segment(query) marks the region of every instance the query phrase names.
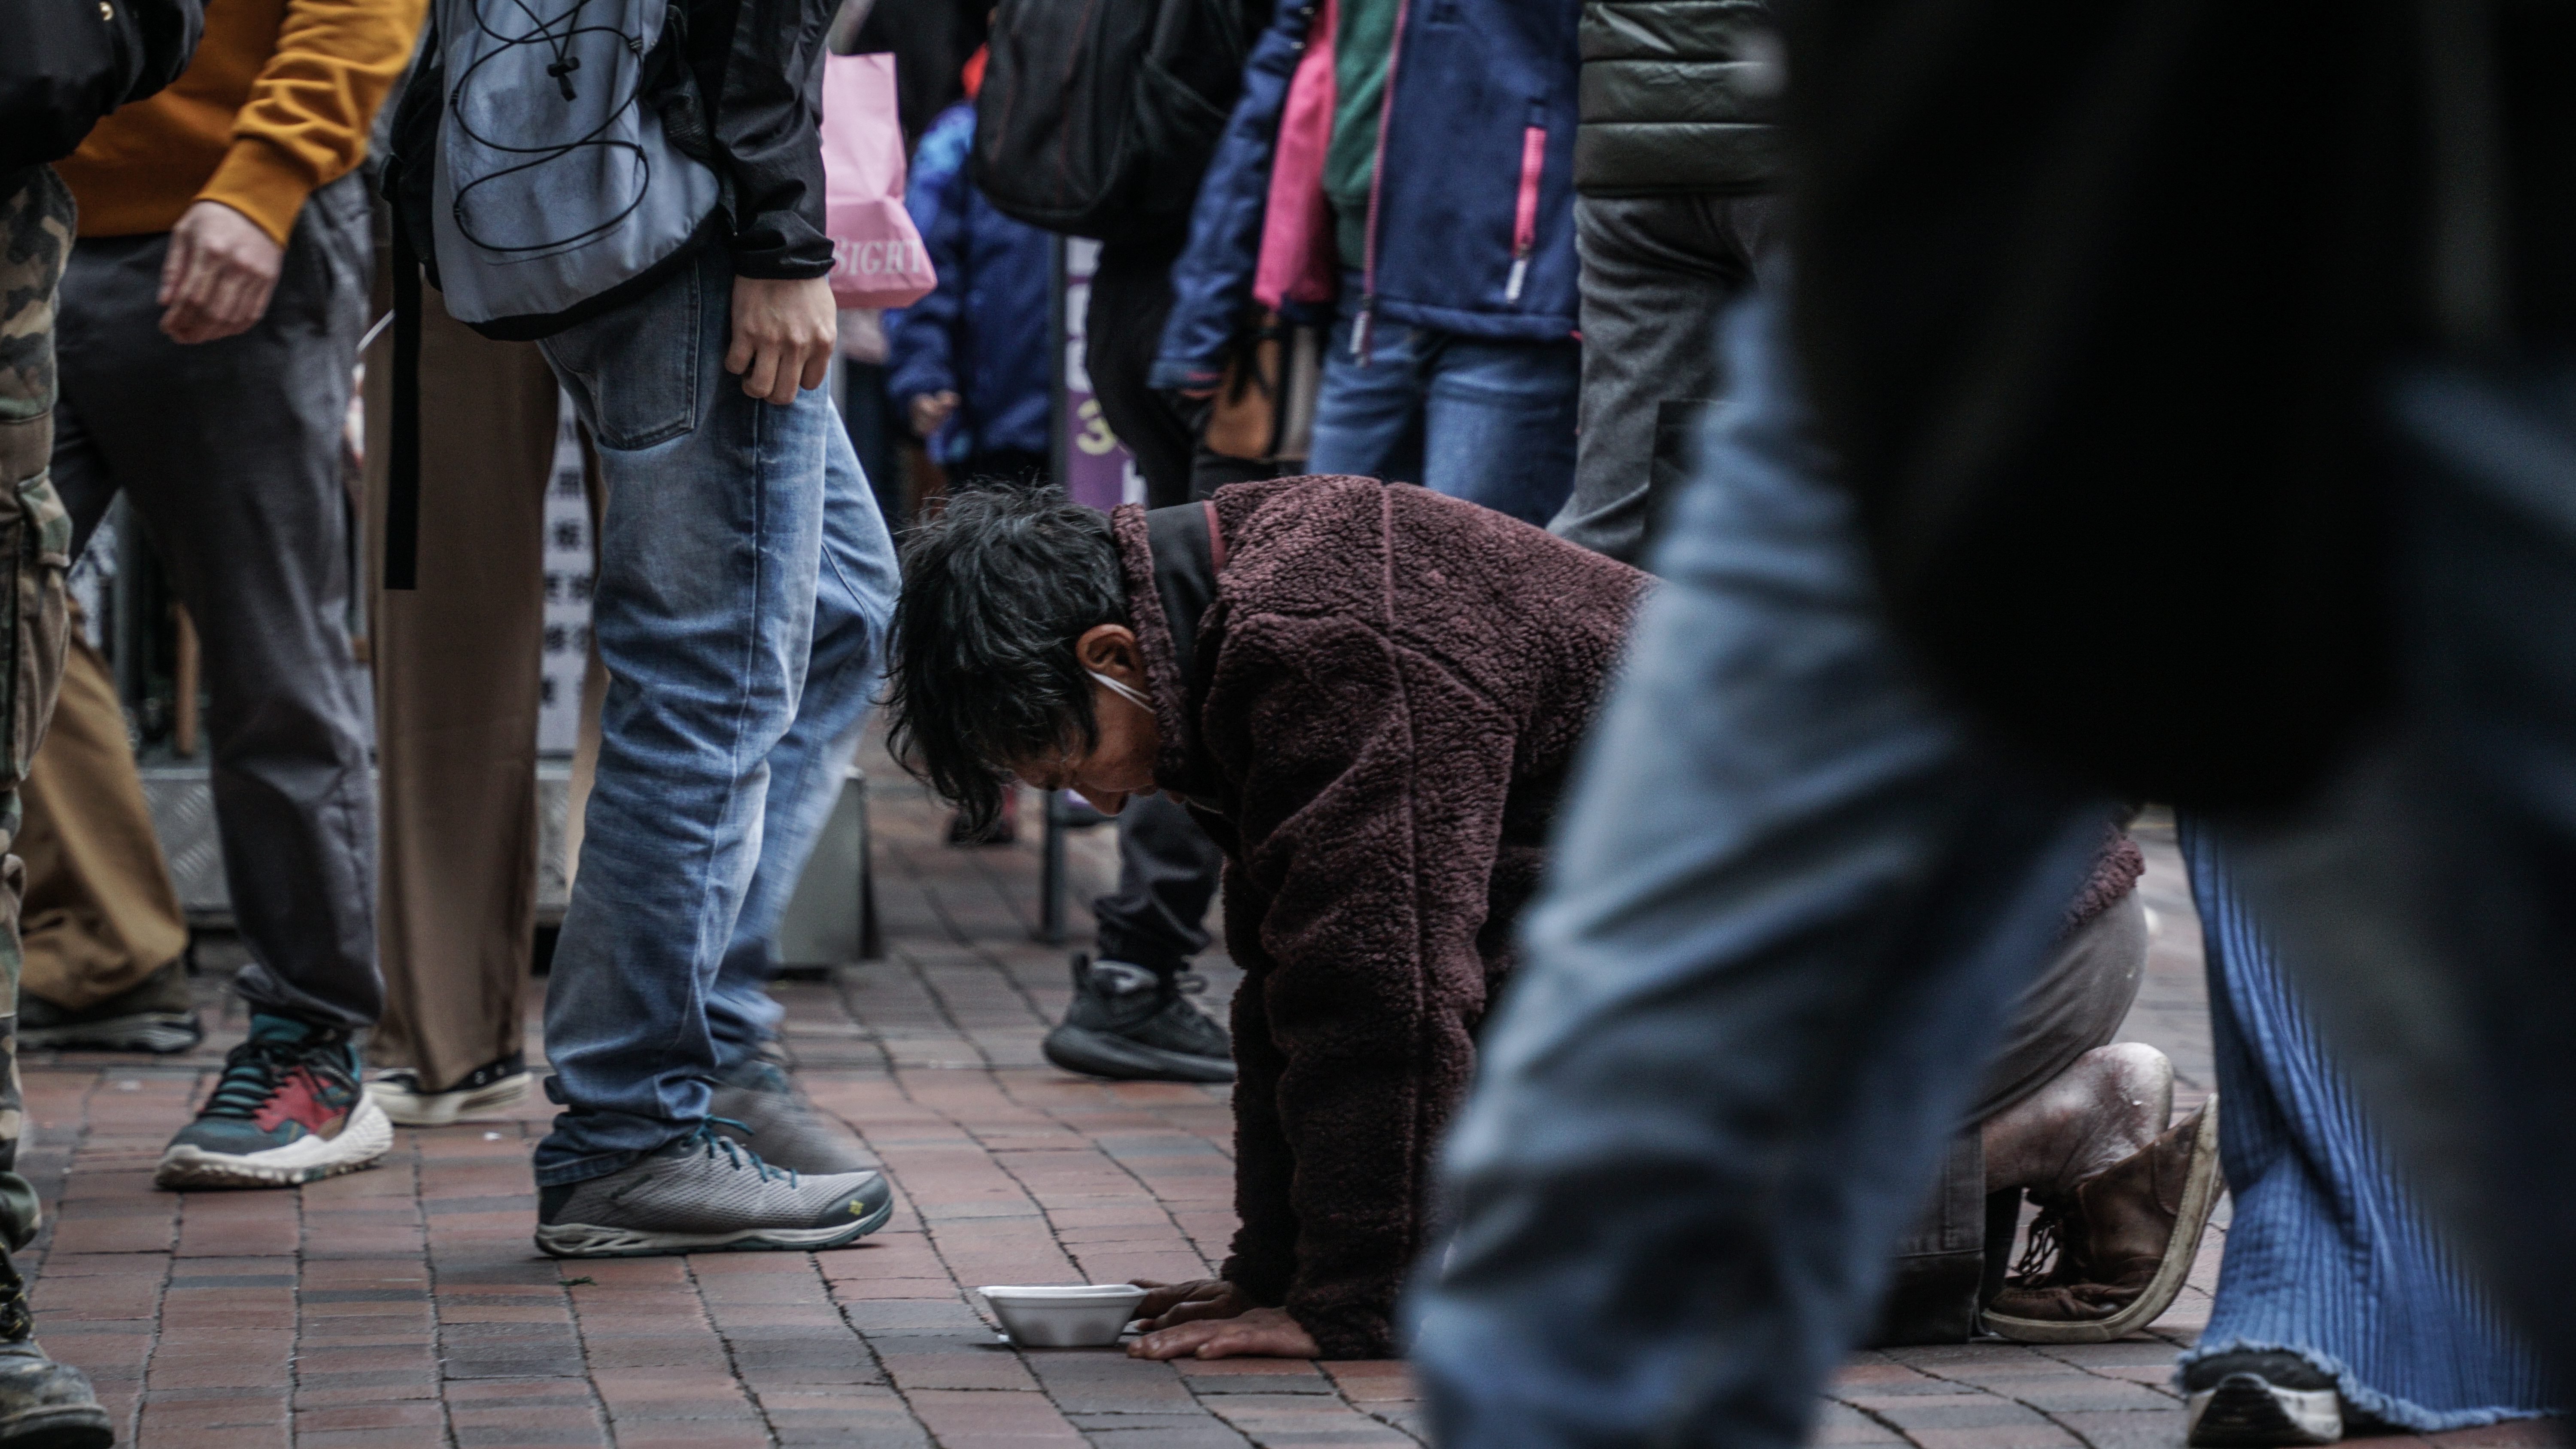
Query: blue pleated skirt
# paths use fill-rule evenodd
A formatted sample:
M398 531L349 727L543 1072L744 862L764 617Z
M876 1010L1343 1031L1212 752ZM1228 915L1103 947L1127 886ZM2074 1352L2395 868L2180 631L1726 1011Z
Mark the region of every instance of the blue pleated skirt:
M2395 1181L2382 1148L2277 964L2264 935L2235 896L2211 838L2184 821L2182 841L2203 926L2221 1116L2222 1161L2234 1204L2211 1321L2185 1362L2239 1349L2293 1350L2336 1378L2348 1407L2396 1426L2424 1432L2548 1414L2564 1399Z

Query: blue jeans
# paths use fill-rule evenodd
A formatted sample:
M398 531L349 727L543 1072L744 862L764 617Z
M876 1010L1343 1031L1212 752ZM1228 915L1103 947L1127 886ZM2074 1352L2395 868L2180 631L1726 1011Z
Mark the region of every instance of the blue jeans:
M1736 407L1722 411L1657 563L1668 580L1648 605L1560 830L1551 882L1526 923L1524 969L1484 1037L1479 1081L1448 1146L1457 1238L1418 1296L1415 1351L1440 1441L1449 1446L1799 1445L1827 1373L1867 1326L1887 1262L2011 998L2057 926L2099 828L2098 805L2056 792L1986 751L1914 679L1879 614L1849 504L1809 441L1776 305L1758 296L1726 328ZM2559 362L2483 372L2433 366L2401 372L2388 396L2392 432L2406 440L2390 573L2392 698L2368 738L2315 800L2278 815L2211 820L2242 887L2432 1219L2448 1226L2554 1373L2576 1368L2576 1252L2565 1245L2576 1180L2576 1086L2565 1043L2576 1014L2576 890L2576 631L2535 622L2576 617L2576 370Z
M1544 527L1573 490L1581 351L1577 343L1479 339L1375 320L1366 361L1351 356L1353 319L1347 312L1337 320L1322 370L1308 469L1316 474L1346 474L1417 483Z
M751 1051L776 1018L762 994L769 970L766 945L832 795L875 674L897 584L891 542L841 422L819 388L783 408L749 398L721 364L729 341L732 274L719 248L648 295L541 344L595 440L608 492L593 605L594 635L610 680L581 862L554 961L546 1009L549 1096L566 1107L535 1154L537 1182L550 1186L607 1174L691 1131L705 1118L713 1075Z
M2208 1324L2181 1364L2248 1350L2288 1348L2334 1378L2348 1410L2425 1434L2550 1413L2563 1395L2497 1313L2491 1296L2466 1277L2452 1242L2433 1226L2391 1169L2379 1132L2320 1036L2304 995L2286 976L2266 929L2237 895L2225 854L2198 821L2182 819L2181 843L2202 925L2226 1184L2233 1200L2223 1263Z
M1478 1083L1447 1147L1447 1185L1459 1222L1453 1247L1418 1299L1414 1352L1444 1445L1801 1444L1823 1376L1869 1326L1900 1235L1918 1211L2018 993L2045 959L2101 840L2107 806L2044 786L1983 748L1919 681L1883 625L1846 494L1831 483L1789 376L1776 308L1757 300L1729 324L1727 374L1737 382L1656 561L1665 582L1648 601L1558 827L1548 884L1524 924L1524 966L1482 1039Z

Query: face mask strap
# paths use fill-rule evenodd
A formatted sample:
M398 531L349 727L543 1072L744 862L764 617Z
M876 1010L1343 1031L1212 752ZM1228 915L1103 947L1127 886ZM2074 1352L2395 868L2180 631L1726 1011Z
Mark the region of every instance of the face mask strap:
M1124 699L1149 712L1153 710L1153 704L1144 694L1119 680L1096 671L1087 669L1086 673L1098 683Z

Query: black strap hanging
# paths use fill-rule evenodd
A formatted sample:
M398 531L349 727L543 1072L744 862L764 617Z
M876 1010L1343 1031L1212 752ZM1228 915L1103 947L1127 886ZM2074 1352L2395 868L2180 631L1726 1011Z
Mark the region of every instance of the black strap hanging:
M408 591L416 588L420 501L419 364L422 298L421 270L406 228L398 222L393 228L392 259L395 300L392 405L384 543L385 550L383 588Z

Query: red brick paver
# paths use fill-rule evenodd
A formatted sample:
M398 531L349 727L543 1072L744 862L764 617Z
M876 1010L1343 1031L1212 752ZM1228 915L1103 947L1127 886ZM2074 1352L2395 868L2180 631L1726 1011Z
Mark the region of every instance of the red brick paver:
M150 1449L518 1449L858 1445L952 1449L1244 1449L1244 1445L1400 1449L1426 1437L1416 1390L1401 1363L1142 1363L1108 1351L1017 1351L1000 1342L965 1290L984 1283L1199 1277L1211 1271L1232 1231L1230 1129L1223 1091L1188 1086L1092 1083L1046 1067L1037 1045L1068 994L1062 951L1035 945L1035 849L948 850L943 818L880 757L873 804L890 959L783 986L788 1047L815 1102L858 1132L897 1186L897 1215L852 1251L554 1263L530 1248L535 1199L526 1158L551 1109L532 1103L506 1120L402 1133L383 1167L294 1192L166 1194L150 1188L149 1166L242 1028L237 1006L202 1050L164 1061L70 1055L27 1062L32 1138L22 1159L54 1213L37 1253L39 1326L49 1349L92 1373L127 1442ZM2181 1412L2166 1382L2174 1349L2204 1320L2218 1252L2214 1237L2186 1298L2149 1339L2046 1351L1999 1345L1862 1354L1836 1379L1816 1437L1828 1445L1914 1444L1923 1449L2137 1449L2180 1444ZM2157 956L2131 1028L2176 1055L2193 1100L2209 1082L2195 924L2166 840L2150 840ZM1113 846L1104 830L1076 842L1077 881L1105 884ZM2449 1436L2462 1444L2537 1445L2530 1429ZM1220 957L1206 965L1218 1001L1237 979ZM200 981L211 1011L224 1011L213 972Z

